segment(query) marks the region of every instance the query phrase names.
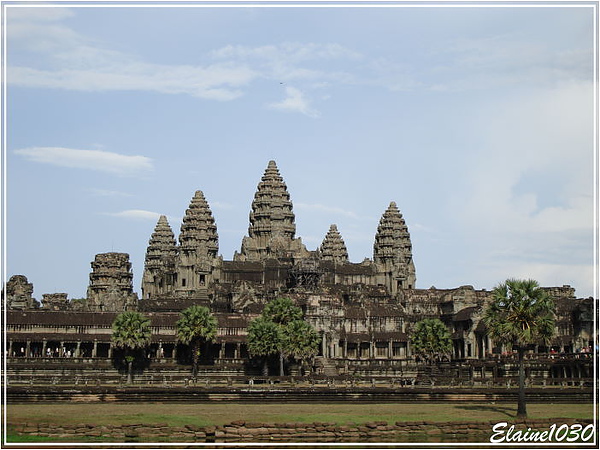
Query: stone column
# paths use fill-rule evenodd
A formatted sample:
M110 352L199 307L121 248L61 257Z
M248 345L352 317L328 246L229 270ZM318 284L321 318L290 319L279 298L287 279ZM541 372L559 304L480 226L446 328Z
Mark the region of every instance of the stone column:
M11 340L9 340L8 352L8 356L11 357L12 357L12 353L13 341Z
M173 361L176 361L177 357L177 345L176 342L173 346L172 357Z
M224 359L225 355L225 347L226 343L225 342L221 342L221 346L220 346L218 358L220 359Z
M95 358L97 357L97 339L94 339L93 347L92 352L92 357Z
M42 344L43 342L42 351L42 357L46 357L47 347L47 340L45 339L43 339Z
M157 350L157 354L158 358L162 358L164 356L164 352L162 344L162 341L159 341L159 345Z
M388 359L392 359L393 357L393 343L391 338L388 343Z
M240 359L241 357L241 343L237 342L239 343L236 343L236 346L234 355L235 359Z
M30 357L31 355L31 341L29 340L26 341L25 353L25 357Z
M323 357L327 358L326 349L326 335L327 334L323 333L322 338L322 351Z
M81 342L79 339L77 342L76 350L75 348L74 355L72 356L79 358L81 355Z
M113 350L113 345L111 342L109 345L108 356L108 358L112 358Z

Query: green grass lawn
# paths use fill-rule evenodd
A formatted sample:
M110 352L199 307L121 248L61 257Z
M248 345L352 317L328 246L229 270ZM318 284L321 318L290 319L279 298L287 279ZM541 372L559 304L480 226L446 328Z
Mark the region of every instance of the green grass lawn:
M286 422L333 422L339 424L353 423L358 424L374 421L385 421L390 422L424 420L434 422L459 421L481 421L514 419L517 405L500 403L496 404L472 403L465 404L449 403L399 403L395 404L343 403L271 403L251 404L227 403L170 404L162 403L134 403L48 404L7 404L6 414L8 423L16 425L26 423L79 424L113 425L141 423L166 423L171 426L195 425L199 426L222 425L238 420L281 423ZM593 418L593 404L583 403L579 404L528 404L529 417L533 419L552 418Z
M70 424L119 425L130 424L153 424L164 423L170 426L194 425L198 426L223 425L234 421L282 423L291 422L311 423L316 422L331 422L339 424L362 424L375 421L385 421L389 423L417 421L442 422L455 421L515 421L516 405L501 403L495 404L473 403L403 403L391 404L347 403L279 403L275 404L211 403L186 404L182 403L67 403L52 404L37 403L33 404L8 404L6 411L8 429L7 442L14 443L75 442L98 443L110 441L109 436L69 438L47 437L20 435L19 430L25 423ZM593 417L593 404L528 404L528 411L530 419L575 418L584 419ZM428 441L428 436L411 436L411 441Z

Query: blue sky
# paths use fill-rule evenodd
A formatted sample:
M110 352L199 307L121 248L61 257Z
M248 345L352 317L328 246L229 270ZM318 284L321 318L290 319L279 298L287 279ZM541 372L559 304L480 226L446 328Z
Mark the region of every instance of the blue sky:
M412 239L418 287L451 288L467 284L489 289L509 277L532 277L547 286L573 285L580 297L594 295L593 237L594 167L593 8L572 5L525 7L521 3L502 8L478 2L467 7L368 6L364 7L221 7L107 7L6 5L6 187L7 276L24 273L34 285L36 298L51 292L68 292L70 297L84 297L94 254L111 251L128 252L133 263L135 289L139 292L146 246L159 214L166 214L177 236L182 217L196 189L203 190L216 219L222 257L230 260L247 232L249 205L269 159L275 159L293 200L298 234L310 250L319 247L331 223L337 224L354 263L370 257L378 221L391 201L395 201L406 219Z

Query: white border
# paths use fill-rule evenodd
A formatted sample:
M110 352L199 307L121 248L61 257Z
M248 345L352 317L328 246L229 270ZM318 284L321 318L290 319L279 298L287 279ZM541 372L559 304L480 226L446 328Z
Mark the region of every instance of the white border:
M599 320L598 313L600 294L599 266L600 246L599 229L600 225L599 188L598 176L600 168L600 159L598 153L598 121L599 115L598 82L598 14L599 0L588 1L556 0L522 0L504 1L468 0L439 0L435 1L421 0L406 1L386 0L349 2L345 0L303 0L299 1L277 0L198 1L190 0L180 0L175 3L163 0L152 1L144 0L104 0L98 1L68 0L39 3L34 0L8 1L1 0L0 22L3 28L0 60L2 89L0 100L2 104L2 119L0 131L2 138L2 151L0 157L0 166L2 174L1 217L2 232L0 239L1 258L0 265L0 275L4 286L7 280L7 227L6 223L7 205L7 81L6 70L7 66L6 7L17 7L47 8L56 7L86 8L115 7L167 8L188 7L237 8L243 7L299 8L385 8L556 8L593 8L593 119L594 123L593 140L593 175L594 179L593 206L594 245L593 252L594 280L594 329L596 346L599 342L598 329ZM289 443L252 443L248 442L226 443L108 443L49 442L7 443L7 386L4 380L7 368L3 345L1 352L3 395L2 403L3 413L2 445L17 447L74 447L78 446L93 447L209 447L266 447L376 447L403 448L416 446L441 447L478 447L482 445L505 448L528 447L565 447L596 448L600 429L596 429L593 443L492 443L488 442L466 443L392 443L337 443L333 442ZM598 377L594 376L593 396L594 414L594 423L598 424ZM6 308L3 308L1 320L3 342L6 342ZM599 375L598 354L596 350L593 365L595 375Z

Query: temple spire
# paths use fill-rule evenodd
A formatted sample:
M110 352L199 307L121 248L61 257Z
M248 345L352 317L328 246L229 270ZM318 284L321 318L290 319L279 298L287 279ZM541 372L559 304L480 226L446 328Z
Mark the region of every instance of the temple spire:
M386 273L392 273L392 277L396 280L395 287L404 288L414 288L416 278L414 264L412 258L412 246L407 226L395 202L391 202L389 206L382 216L378 227L374 245L374 262L381 267L381 272Z
M179 240L179 251L177 263L177 289L181 295L192 296L197 296L199 292L205 290L207 285L211 280L213 268L218 252L218 238L217 229L213 215L202 191L198 190L192 199L183 219Z
M332 224L321 245L320 250L321 258L324 260L329 260L339 262L348 262L348 254L346 246L335 224Z
M297 256L301 253L306 253L306 250L299 239L295 239L296 226L292 203L284 181L275 162L271 159L257 187L249 216L250 224L248 230L248 236L244 238L240 254L236 254L235 259L242 260L261 260L268 257Z
M202 191L198 190L192 199L183 219L179 239L181 252L195 253L199 257L216 258L218 251L218 237L216 224L209 206Z
M142 294L143 298L148 298L167 293L172 290L174 281L173 276L175 272L175 262L177 254L177 248L174 234L169 224L166 216L161 215L150 238L146 253L144 272L142 280Z

